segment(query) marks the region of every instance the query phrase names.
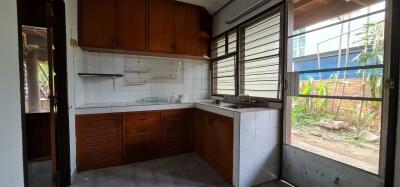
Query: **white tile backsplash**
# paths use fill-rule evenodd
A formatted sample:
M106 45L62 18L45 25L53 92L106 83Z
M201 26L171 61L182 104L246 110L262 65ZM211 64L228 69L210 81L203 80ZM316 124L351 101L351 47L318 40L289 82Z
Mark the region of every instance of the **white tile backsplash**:
M184 65L184 79L183 83L148 83L144 85L125 85L124 78L116 78L114 82L112 78L103 78L99 77L83 78L76 75L79 73L106 73L111 74L113 73L120 74L124 73L125 60L142 60L146 58L150 61L153 59L164 59L166 58L129 55L88 52L83 52L83 61L75 67L76 83L76 100L78 106L86 103L109 102L127 102L138 101L145 97L159 97L167 101L168 93L186 93L189 100L209 99L210 95L210 81L209 62L201 60L180 59Z

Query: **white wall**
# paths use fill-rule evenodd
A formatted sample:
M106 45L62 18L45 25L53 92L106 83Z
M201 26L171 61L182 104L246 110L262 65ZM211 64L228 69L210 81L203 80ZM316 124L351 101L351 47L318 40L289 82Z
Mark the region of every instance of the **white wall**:
M163 100L167 100L169 93L187 93L189 101L190 100L208 99L210 95L210 89L209 62L202 60L180 59L176 59L156 57L140 56L100 53L88 52L84 51L83 54L83 59L82 63L76 65L75 70L76 82L76 102L77 106L82 104L93 103L126 102L131 102L140 101L146 97L159 97ZM125 60L129 62L137 60L144 60L144 63L150 63L151 61L160 59L165 60L182 61L184 70L183 82L147 83L143 85L126 85L123 78L116 78L115 81L111 78L95 77L86 78L77 76L78 73L89 73L124 74Z
M267 3L253 11L249 14L236 21L235 23L229 25L224 22L233 16L234 16L238 14L260 1L261 0L235 0L233 1L232 1L225 7L216 14L213 17L213 35L214 37L232 28L254 16L283 1L284 0L273 0Z
M82 59L82 52L80 48L75 48L71 47L70 43L70 39L78 39L78 24L77 22L78 18L77 9L78 5L77 4L77 0L69 0L65 1L66 23L66 29L67 51L67 61L68 83L68 91L69 113L69 117L70 149L70 155L71 175L73 180L76 173L76 146L75 123L75 84L75 77L74 70L76 66L75 64L79 64Z
M18 40L17 9L17 5L15 0L2 0L0 3L0 23L1 27L0 32L0 110L0 149L2 150L0 153L0 186L9 187L20 187L24 186L23 175L22 135L21 122L20 85L19 73Z

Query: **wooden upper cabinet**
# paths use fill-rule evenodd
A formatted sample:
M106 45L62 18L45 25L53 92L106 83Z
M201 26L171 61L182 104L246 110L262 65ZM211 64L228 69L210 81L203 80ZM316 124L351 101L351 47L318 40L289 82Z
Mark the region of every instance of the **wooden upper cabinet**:
M175 35L176 53L180 54L191 55L195 56L198 55L199 27L199 11L198 7L191 5L177 2L174 7Z
M146 12L146 0L116 0L116 30L117 48L124 50L145 50L147 47L147 35Z
M116 48L115 27L115 0L80 0L80 17L79 15L80 21L79 44L84 47L107 48Z
M170 57L197 58L205 56L209 56L209 33L207 33L211 25L209 19L208 13L204 14L205 10L201 7L172 0L79 0L79 44L83 50L103 52L143 55L163 56Z
M167 52L171 53L175 51L174 36L174 0L148 0L148 13L149 43L149 50L155 52Z
M212 31L212 17L204 8L200 8L199 11L199 51L198 56L205 56L210 57L210 47Z

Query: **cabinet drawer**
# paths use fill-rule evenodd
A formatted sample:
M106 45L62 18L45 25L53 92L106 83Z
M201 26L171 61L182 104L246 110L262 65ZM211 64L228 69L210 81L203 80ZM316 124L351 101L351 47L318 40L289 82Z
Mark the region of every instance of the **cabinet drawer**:
M160 113L158 112L140 112L138 113L129 113L125 114L125 135L130 136L152 133L160 133L161 129L160 124Z

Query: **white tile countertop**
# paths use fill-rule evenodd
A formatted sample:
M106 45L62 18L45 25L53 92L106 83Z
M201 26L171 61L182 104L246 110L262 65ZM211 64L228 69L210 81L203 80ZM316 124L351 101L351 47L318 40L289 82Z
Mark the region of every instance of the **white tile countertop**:
M129 112L140 111L163 110L174 109L193 108L197 108L229 117L234 117L234 112L254 112L261 111L270 110L269 108L257 107L236 109L230 108L226 106L233 105L232 103L222 103L219 105L213 104L211 100L198 100L182 103L177 103L159 102L155 103L147 102L123 102L101 103L89 103L81 105L76 107L76 115L91 114L109 113L118 112Z

